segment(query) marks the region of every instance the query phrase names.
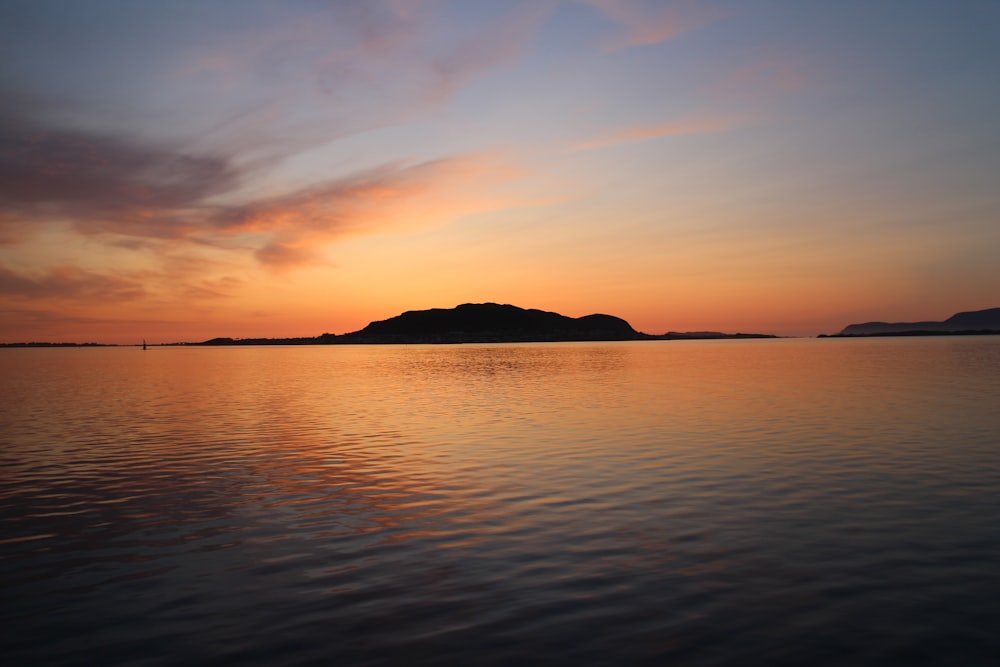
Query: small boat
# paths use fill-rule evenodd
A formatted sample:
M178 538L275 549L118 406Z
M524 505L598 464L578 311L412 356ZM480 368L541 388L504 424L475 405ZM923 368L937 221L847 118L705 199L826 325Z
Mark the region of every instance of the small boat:
M147 349L147 345L145 339L143 339L142 348L145 351Z

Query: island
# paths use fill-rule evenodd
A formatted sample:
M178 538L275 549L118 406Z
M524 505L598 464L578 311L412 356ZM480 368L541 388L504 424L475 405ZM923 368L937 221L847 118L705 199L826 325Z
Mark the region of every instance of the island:
M467 303L449 309L439 308L409 311L388 319L372 322L359 331L343 334L325 333L313 338L262 339L216 338L202 342L197 345L276 345L327 344L428 344L614 341L751 338L777 338L769 334L705 332L670 332L660 335L637 332L625 319L605 314L593 314L575 318L548 311L521 308L510 304L482 303Z
M942 321L899 322L893 323L876 321L849 325L836 334L820 337L850 337L895 336L958 335L991 335L1000 334L1000 307L974 311L960 312Z

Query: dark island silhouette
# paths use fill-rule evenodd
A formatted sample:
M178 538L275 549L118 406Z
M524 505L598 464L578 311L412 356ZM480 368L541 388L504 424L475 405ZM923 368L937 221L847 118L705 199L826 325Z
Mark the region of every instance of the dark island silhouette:
M251 339L215 338L198 344L205 345L332 344L405 344L434 343L443 344L476 343L606 341L750 338L775 338L768 334L729 334L717 332L672 332L661 335L652 335L636 331L626 320L612 315L594 314L574 318L543 310L522 308L507 304L485 303L467 303L448 309L437 308L406 312L385 320L375 321L358 331L339 335L328 333L312 338Z
M611 315L593 314L575 319L552 312L490 303L475 304L469 303L450 309L437 308L419 311L409 311L386 320L373 322L358 332L332 337L334 342L379 343L425 343L584 341L614 341L639 339L643 337L625 320Z
M960 312L942 321L900 322L895 323L879 322L871 322L856 324L850 324L832 337L897 336L941 335L985 335L1000 334L1000 308L991 308L983 310Z

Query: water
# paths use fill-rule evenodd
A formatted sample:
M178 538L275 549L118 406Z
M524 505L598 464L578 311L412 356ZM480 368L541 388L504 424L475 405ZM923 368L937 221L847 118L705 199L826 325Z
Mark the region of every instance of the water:
M349 347L0 349L0 653L10 665L337 664L962 665L995 664L1000 639L1000 337L839 340L681 341L587 344Z

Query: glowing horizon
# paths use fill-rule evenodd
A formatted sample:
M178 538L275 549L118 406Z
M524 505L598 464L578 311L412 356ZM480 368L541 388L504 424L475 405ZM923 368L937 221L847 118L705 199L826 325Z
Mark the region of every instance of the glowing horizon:
M217 337L290 337L349 332L402 312L474 302L508 303L577 317L597 312L620 316L645 333L704 330L802 335L833 333L852 322L941 320L957 312L1000 306L1000 90L994 85L1000 50L992 33L1000 8L989 2L914 7L900 0L819 4L633 0L498 2L234 3L80 3L45 0L0 7L0 342L167 343Z

